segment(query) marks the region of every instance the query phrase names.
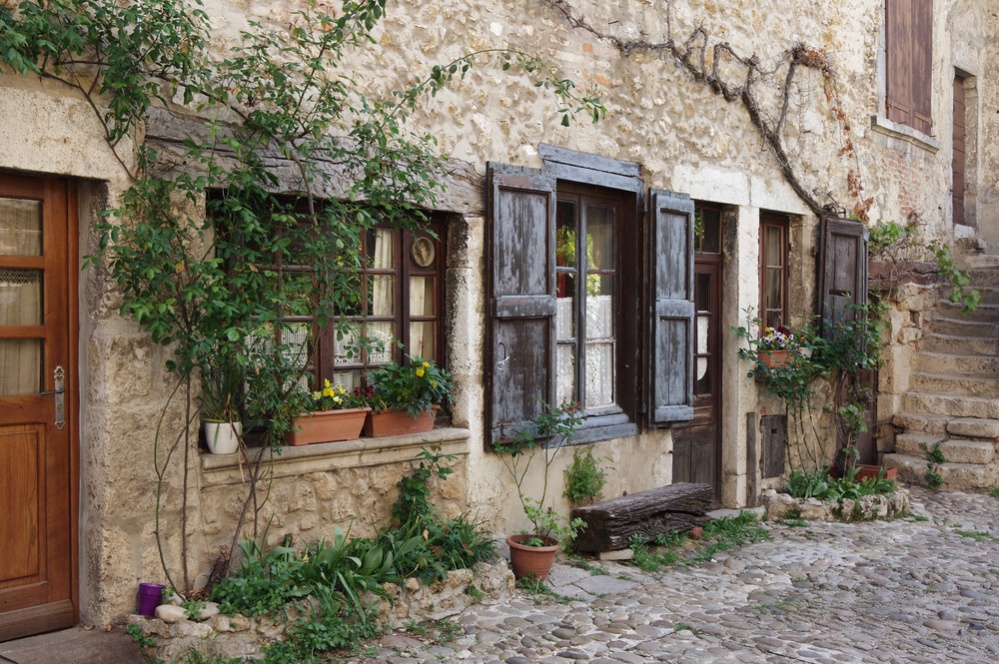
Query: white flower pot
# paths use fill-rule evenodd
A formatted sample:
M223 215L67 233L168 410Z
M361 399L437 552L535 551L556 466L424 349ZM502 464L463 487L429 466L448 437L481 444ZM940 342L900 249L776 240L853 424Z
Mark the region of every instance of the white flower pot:
M206 441L210 452L214 454L229 454L234 453L238 450L239 444L239 436L242 431L241 422L236 422L232 423L226 422L205 422L204 424Z

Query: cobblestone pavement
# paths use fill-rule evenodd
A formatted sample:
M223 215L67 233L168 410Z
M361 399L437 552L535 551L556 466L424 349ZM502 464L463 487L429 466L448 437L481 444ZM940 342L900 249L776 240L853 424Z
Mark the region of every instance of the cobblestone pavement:
M849 524L812 522L803 527L767 523L773 539L720 553L705 566L647 574L617 563L595 563L608 572L604 576L561 565L553 572L553 590L569 599L559 601L519 595L500 603L476 605L453 619L465 632L445 645L426 645L404 632L385 636L363 662L421 664L453 662L527 664L532 662L612 664L650 662L999 662L999 500L985 495L932 493L912 488L913 518L888 522Z

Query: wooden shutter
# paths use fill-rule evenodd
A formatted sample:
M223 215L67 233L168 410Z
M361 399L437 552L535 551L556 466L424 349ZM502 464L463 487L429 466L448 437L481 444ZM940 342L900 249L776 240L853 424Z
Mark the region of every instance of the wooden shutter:
M868 230L862 222L829 217L823 219L819 283L820 307L825 334L829 334L838 321L856 317L852 305L863 305L867 300Z
M554 177L537 170L490 163L487 170L490 219L489 242L490 325L487 382L489 393L489 441L494 442L509 440L517 430L526 427L541 409L538 399L553 403L555 380L555 331L556 293L554 276L555 202L556 181Z
M932 85L932 0L886 0L886 104L888 118L929 135L932 129L931 111Z
M966 224L964 199L965 193L965 172L966 168L965 145L965 115L966 109L965 100L964 79L955 76L953 86L953 118L952 151L952 219L955 224Z
M693 408L694 296L693 289L694 205L689 196L653 189L650 193L651 247L653 302L650 359L651 357L650 422L653 426L693 419Z

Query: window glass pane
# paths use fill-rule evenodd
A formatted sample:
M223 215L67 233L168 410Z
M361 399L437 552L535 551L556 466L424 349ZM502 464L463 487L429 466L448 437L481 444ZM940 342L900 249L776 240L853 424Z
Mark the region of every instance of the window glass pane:
M557 349L558 356L557 363L556 402L560 404L569 401L576 401L575 378L575 348L573 344L558 344Z
M699 209L697 212L698 228L698 251L705 253L720 253L720 211L708 209Z
M573 275L569 274L560 274L556 276L559 284L558 296L556 302L556 321L557 339L562 340L568 340L573 338L575 334L575 297L573 297L575 287Z
M410 316L433 316L435 309L434 297L435 293L434 285L435 281L435 277L410 277Z
M614 300L612 295L588 295L586 299L586 339L602 339L614 337ZM604 277L604 280L611 280L611 277ZM611 288L606 292L614 292Z
M576 259L576 206L574 202L568 201L557 201L556 249L556 265L575 268L577 266Z
M695 361L695 393L701 394L706 393L710 390L708 371L709 358L705 356L698 356ZM705 353L709 337L709 329L711 317L710 314L699 314L696 318L696 353ZM705 391L697 391L703 386Z
M410 325L410 341L409 354L414 357L419 357L428 360L437 361L437 356L435 338L435 324L432 322L412 322Z
M369 275L368 280L368 291L367 295L368 305L368 315L379 316L390 316L394 315L395 309L393 284L394 284L394 277L389 275Z
M331 382L337 385L344 387L346 390L351 391L360 385L362 372L359 370L352 370L344 371L335 371L334 376Z
M765 226L766 238L765 236L766 265L769 266L779 267L783 266L783 229L777 226Z
M393 269L395 264L394 253L393 230L385 228L373 228L368 231L367 246L367 268L376 270L383 269L387 270Z
M367 364L381 364L388 363L392 358L395 340L394 335L394 322L367 322L367 336L377 343L367 351Z
M613 405L615 401L614 386L616 382L616 374L614 360L614 343L586 343L586 392L585 407L592 408Z
M695 301L697 311L706 311L710 309L710 275L706 274L695 274Z
M765 308L768 310L778 310L782 309L782 296L781 289L782 283L781 276L781 272L777 270L767 270L766 274L765 295Z
M42 390L43 360L43 341L38 339L0 340L0 396L16 396L36 394Z
M312 323L292 323L282 328L281 339L283 348L282 352L287 360L296 366L304 367L312 357Z
M0 325L43 325L42 286L42 270L0 269Z
M33 201L4 198L0 198L0 255L42 256L42 206L40 201Z
M695 395L705 395L711 393L711 376L708 367L709 358L705 357L698 357L696 360L696 369L697 373L695 377L694 392Z
M336 333L334 343L334 363L338 366L353 364L359 364L361 361L361 350L358 342L359 332L359 328L353 327L352 329Z
M615 237L614 212L613 208L591 205L587 207L587 270L615 270L614 241Z

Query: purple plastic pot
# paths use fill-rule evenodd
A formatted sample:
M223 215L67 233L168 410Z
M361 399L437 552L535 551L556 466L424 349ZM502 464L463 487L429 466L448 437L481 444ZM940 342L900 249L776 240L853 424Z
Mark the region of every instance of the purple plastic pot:
M150 617L154 615L156 607L162 603L162 592L165 586L161 584L151 583L139 583L138 606L138 614Z

